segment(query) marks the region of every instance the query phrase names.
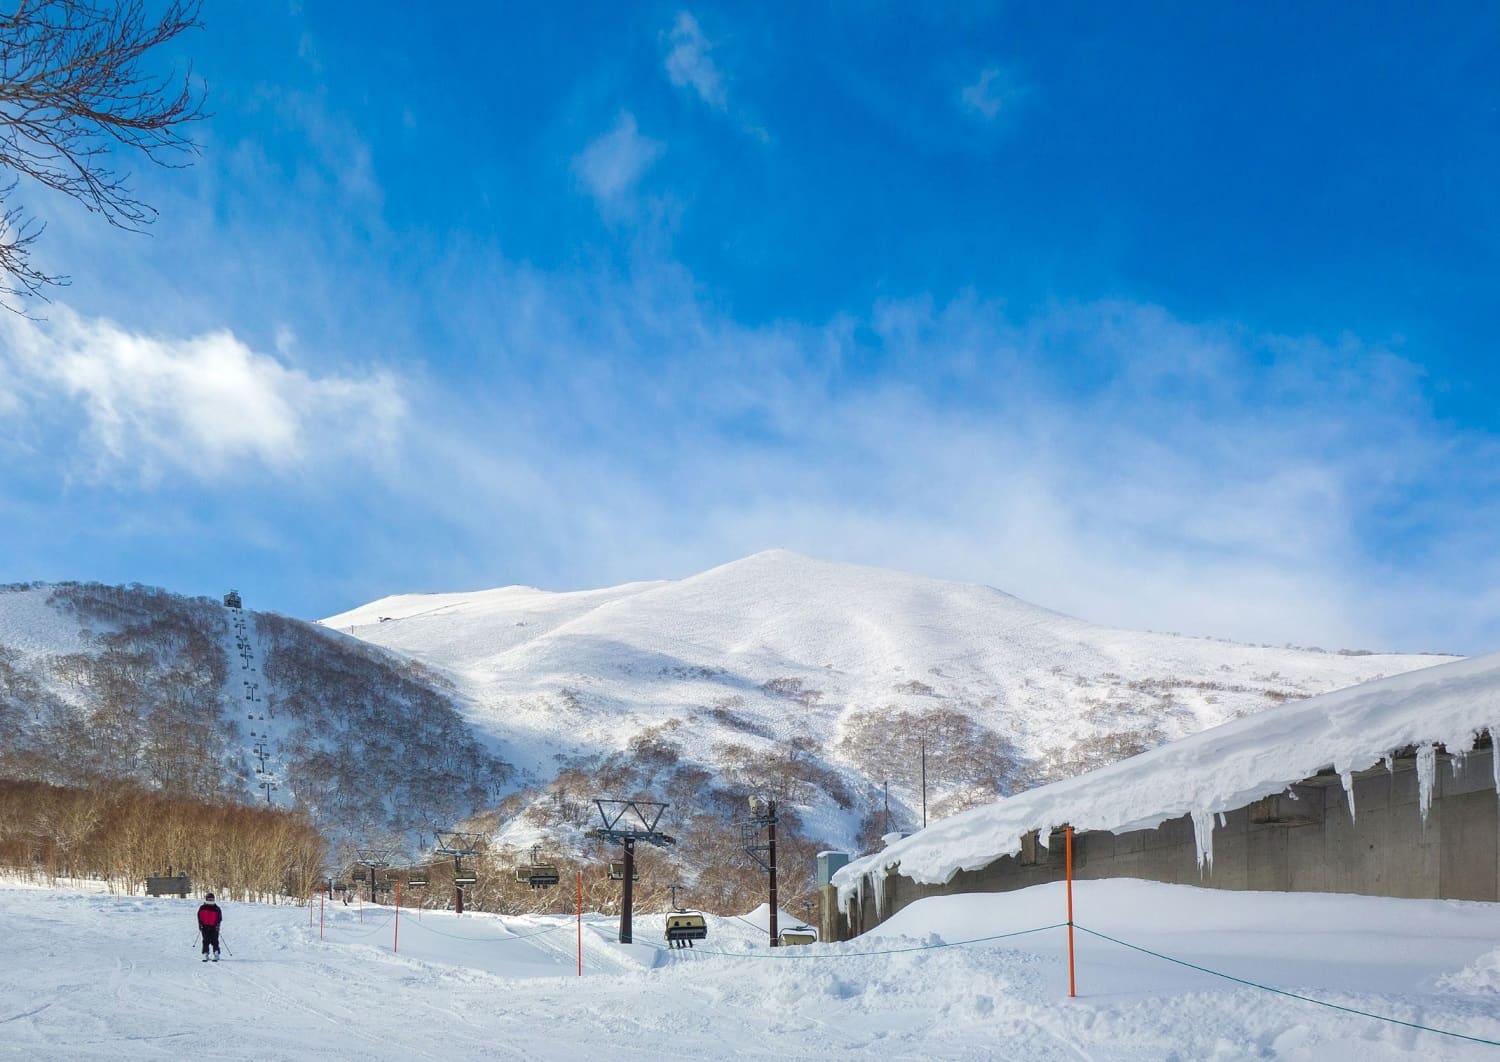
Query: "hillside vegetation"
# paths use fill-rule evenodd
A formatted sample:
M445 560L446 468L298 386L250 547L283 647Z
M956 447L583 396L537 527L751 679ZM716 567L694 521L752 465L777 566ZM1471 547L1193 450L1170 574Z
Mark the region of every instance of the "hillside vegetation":
M870 850L887 831L913 829L929 820L1114 761L1200 729L1303 697L1441 661L1435 656L1334 653L1112 630L1050 612L995 590L771 552L684 579L562 594L526 588L388 598L316 624L141 587L65 584L0 590L0 777L103 792L119 784L177 799L298 809L330 842L332 873L347 876L357 853L381 852L396 866L428 861L435 882L452 862L428 859L436 828L469 827L485 836L471 903L512 911L560 905L560 894L516 890L511 868L539 843L548 861L584 872L588 890L618 889L600 875L614 854L594 839L596 797L667 801L663 826L679 844L643 859L642 895L658 896L671 879L690 885L692 903L711 910L744 910L763 899L763 874L745 853L739 827L751 793L778 800L785 903L803 901L819 848Z

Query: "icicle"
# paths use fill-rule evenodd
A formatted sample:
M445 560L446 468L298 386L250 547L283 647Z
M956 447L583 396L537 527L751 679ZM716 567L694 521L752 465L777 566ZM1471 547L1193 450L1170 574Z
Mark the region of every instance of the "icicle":
M1419 790L1419 803L1423 827L1425 828L1431 804L1435 779L1436 749L1430 742L1420 746L1417 751L1416 761Z
M1197 862L1201 877L1205 867L1211 875L1213 859L1213 839L1212 835L1214 820L1213 813L1197 810L1191 812L1194 829Z
M1356 818L1356 813L1354 785L1351 771L1345 770L1340 773L1340 779L1346 796L1352 823Z
M1497 800L1500 800L1500 731L1494 726L1487 727L1491 740L1491 748L1492 770L1497 793Z
M872 876L872 883L874 892L875 910L877 920L881 920L884 916L883 912L885 887L888 870L882 866Z
M1382 756L1382 762L1387 769L1390 775L1394 776L1394 754L1389 752Z
M1218 823L1219 827L1223 828L1227 827L1227 815L1222 811L1217 814Z

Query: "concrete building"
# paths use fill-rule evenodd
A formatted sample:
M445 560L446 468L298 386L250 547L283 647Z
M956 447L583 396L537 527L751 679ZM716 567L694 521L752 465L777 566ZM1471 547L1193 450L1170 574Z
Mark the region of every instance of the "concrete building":
M1063 824L1074 827L1074 878L1126 877L1223 889L1340 892L1406 897L1500 901L1500 806L1491 727L1500 728L1500 654L1433 668L1280 707L1190 737L1109 767L958 815L839 869L823 892L823 939L845 939L866 931L921 897L970 892L1003 892L1061 879L1064 875Z

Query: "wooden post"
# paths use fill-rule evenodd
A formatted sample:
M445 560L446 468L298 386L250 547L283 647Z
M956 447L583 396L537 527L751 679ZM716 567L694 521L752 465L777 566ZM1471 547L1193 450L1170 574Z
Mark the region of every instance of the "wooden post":
M1069 998L1076 997L1073 904L1072 890L1073 870L1073 833L1071 825L1065 827L1065 850L1068 942L1069 964Z
M582 977L582 875L581 869L577 873L577 936L578 958L578 976Z

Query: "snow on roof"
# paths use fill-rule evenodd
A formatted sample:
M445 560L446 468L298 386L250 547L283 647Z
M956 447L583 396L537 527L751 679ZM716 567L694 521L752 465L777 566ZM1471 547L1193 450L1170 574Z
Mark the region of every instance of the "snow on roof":
M1051 784L953 816L846 865L833 876L843 911L868 877L879 895L886 869L899 866L902 876L923 884L944 884L961 870L976 870L1020 850L1022 836L1036 829L1044 845L1051 830L1068 824L1078 831L1124 832L1151 828L1184 815L1192 815L1198 837L1200 861L1211 860L1213 814L1235 810L1331 767L1341 776L1352 803L1351 774L1377 765L1397 750L1418 745L1424 815L1430 794L1434 746L1440 744L1456 755L1469 750L1480 732L1500 733L1500 652L1371 682L1281 706L1195 734L1093 772ZM1497 789L1500 785L1500 757L1496 757Z

